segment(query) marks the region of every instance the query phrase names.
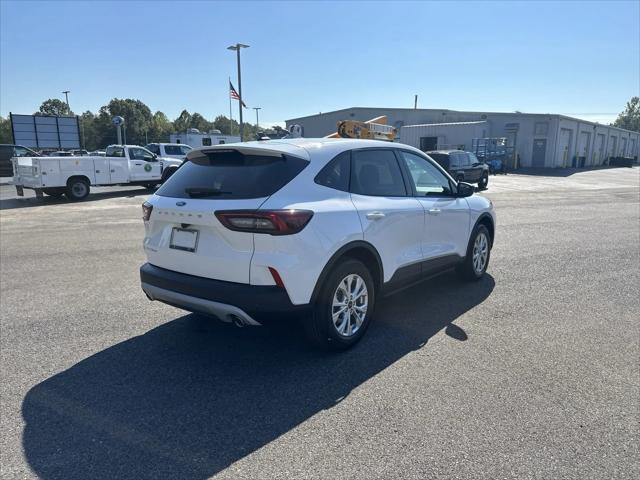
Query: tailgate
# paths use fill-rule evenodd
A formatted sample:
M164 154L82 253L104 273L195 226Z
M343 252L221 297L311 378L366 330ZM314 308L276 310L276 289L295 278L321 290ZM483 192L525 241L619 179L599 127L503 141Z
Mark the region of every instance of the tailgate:
M179 199L157 196L152 198L153 208L150 221L146 226L147 230L144 246L149 263L159 267L174 271L202 277L240 283L249 283L250 273L250 263L254 247L252 233L238 232L230 230L222 225L213 212L222 209L257 209L266 199L228 200L219 201L204 199Z

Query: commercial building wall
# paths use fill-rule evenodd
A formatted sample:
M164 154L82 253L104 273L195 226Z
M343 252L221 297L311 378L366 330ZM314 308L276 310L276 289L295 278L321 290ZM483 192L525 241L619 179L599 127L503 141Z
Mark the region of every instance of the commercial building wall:
M358 120L365 121L383 115L387 115L387 124L394 126L400 130L400 141L420 148L419 139L414 138L425 124L436 124L466 122L486 122L483 135L470 127L440 126L438 135L449 139L441 142L447 144L462 144L470 146L473 138L488 137L507 137L509 146L513 146L519 160L519 166L530 167L546 167L595 166L603 164L609 157L622 156L638 156L640 145L640 133L555 114L502 113L494 112L468 112L439 109L407 109L354 107L347 109L287 120L287 127L296 123L302 126L304 137L321 137L336 131L337 122L344 120ZM461 128L465 132L466 140L453 130ZM406 127L416 128L415 133Z

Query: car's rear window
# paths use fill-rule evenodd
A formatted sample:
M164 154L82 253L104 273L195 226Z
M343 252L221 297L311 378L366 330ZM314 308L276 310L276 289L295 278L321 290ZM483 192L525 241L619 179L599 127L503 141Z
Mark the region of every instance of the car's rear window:
M304 159L275 152L267 154L245 154L235 150L213 150L192 152L189 157L158 191L157 195L178 198L247 199L271 196L299 174L310 163Z

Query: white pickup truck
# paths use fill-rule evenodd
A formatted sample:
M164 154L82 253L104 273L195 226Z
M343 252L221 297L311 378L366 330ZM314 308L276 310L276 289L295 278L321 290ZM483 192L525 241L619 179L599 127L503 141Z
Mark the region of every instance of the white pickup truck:
M40 157L12 157L14 175L13 180L18 196L24 196L24 188L35 190L37 198L45 194L56 197L66 195L68 199L76 201L86 198L90 192L90 186L141 185L151 189L164 181L182 164L182 160L170 158L161 158L142 147L133 145L112 145L106 148L106 156Z

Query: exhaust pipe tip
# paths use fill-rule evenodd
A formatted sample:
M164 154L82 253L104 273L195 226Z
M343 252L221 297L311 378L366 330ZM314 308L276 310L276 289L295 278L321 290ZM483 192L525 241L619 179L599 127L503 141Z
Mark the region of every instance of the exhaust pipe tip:
M231 320L231 321L236 327L241 328L245 326L245 321L244 323L243 319L236 315L232 314L227 317Z

